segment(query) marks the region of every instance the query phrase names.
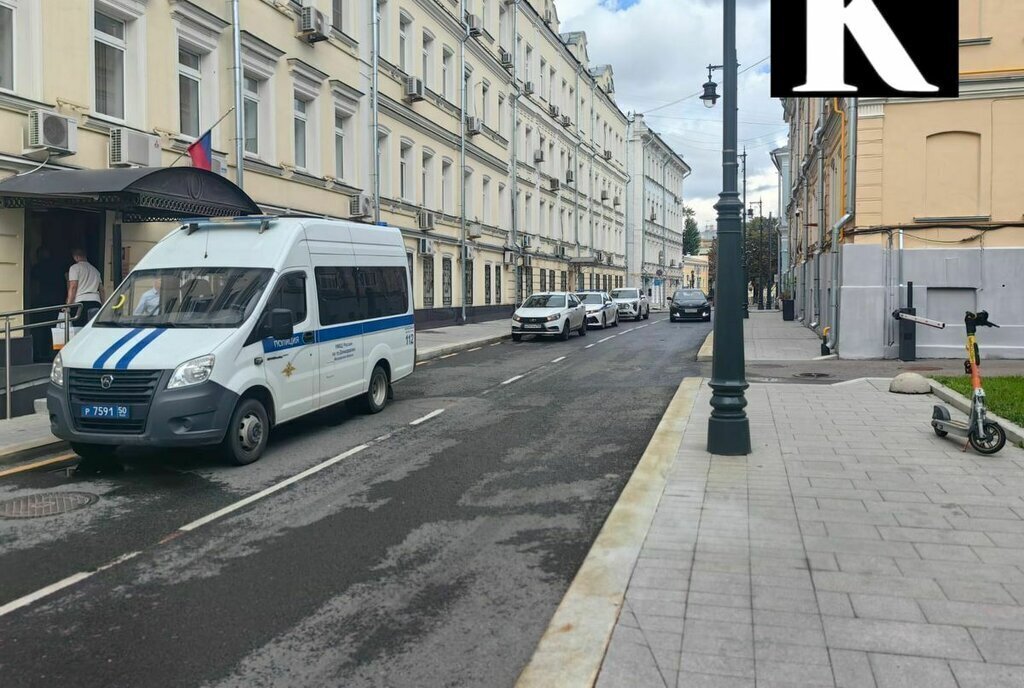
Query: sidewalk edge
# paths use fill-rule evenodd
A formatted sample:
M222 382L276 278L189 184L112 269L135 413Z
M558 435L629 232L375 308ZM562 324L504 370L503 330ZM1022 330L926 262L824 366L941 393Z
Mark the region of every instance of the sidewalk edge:
M714 331L712 330L705 339L697 354L696 361L701 362L711 362L713 358L713 345Z
M66 442L55 437L40 439L0 448L0 467L12 465L33 458L52 449L63 446L67 446Z
M419 363L435 359L452 353L456 353L479 346L487 345L510 338L510 334L504 334L500 335L493 335L469 341L461 342L436 349L426 352L417 352L416 363Z
M929 378L933 395L945 401L960 411L966 414L970 414L970 400L957 392ZM1024 429L1017 425L989 411L988 417L1001 425L1006 433L1008 440L1019 447L1024 443Z
M668 473L674 461L703 378L689 377L683 379L627 484L613 508L550 622L531 658L517 680L516 688L582 688L592 686L596 680L636 562L666 485Z

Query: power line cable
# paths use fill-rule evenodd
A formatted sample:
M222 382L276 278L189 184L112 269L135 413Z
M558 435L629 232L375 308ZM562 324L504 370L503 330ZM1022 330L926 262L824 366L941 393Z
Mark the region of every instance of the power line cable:
M663 109L702 95L703 91L701 91L686 96L677 100L655 107L643 112L644 115ZM737 72L737 75L742 74L769 60L771 56L769 55L759 60L753 64Z

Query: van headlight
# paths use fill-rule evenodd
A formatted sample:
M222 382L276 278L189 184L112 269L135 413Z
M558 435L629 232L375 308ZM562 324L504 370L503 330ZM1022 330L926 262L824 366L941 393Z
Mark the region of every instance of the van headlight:
M214 355L210 354L192 359L178 366L174 371L167 385L168 389L180 388L197 384L207 381L211 375L215 360Z
M58 386L63 386L64 377L63 374L63 368L61 355L59 352L55 358L52 365L50 378L52 383Z

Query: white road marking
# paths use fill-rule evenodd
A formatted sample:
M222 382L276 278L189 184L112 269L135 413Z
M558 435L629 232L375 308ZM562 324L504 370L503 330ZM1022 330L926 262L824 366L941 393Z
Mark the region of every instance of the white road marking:
M502 344L504 342L499 341L491 344L488 346L497 346Z
M517 375L502 382L501 385L507 385L516 381L523 378L525 376L523 375Z
M631 328L631 329L623 331L622 334L627 334L631 332L637 328Z
M596 345L595 344L591 344L584 347L585 349L589 349Z
M550 362L554 363L557 363L563 360L567 357L563 356L558 358L557 358Z
M482 349L484 347L480 346L482 347L477 347L469 349L468 350L467 352L472 352L477 351Z
M69 587L98 573L138 556L142 552L136 551L121 556L99 567L92 571L76 573L61 580L10 602L0 607L0 617L35 602L63 589Z
M301 472L274 485L199 519L180 527L181 531L191 531L277 492L301 480L327 468L368 448L369 444L362 444Z
M420 418L413 421L408 424L411 426L416 426L422 423L443 413L445 409L437 409Z
M597 343L600 344L615 338L618 335L613 335L608 337L607 337L598 341Z
M454 353L445 355L439 357L440 359L444 359L456 356L459 354L457 353Z
M381 442L386 440L390 438L391 437L391 433L387 433L378 437L373 440L375 442Z

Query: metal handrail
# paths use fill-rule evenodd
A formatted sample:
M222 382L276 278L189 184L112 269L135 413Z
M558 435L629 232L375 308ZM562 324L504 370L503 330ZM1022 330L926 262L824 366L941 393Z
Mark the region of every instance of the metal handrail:
M4 318L4 357L6 418L10 420L13 416L12 400L13 388L11 377L11 333L17 331L25 331L35 328L57 325L63 322L65 338L65 344L70 340L70 320L79 318L83 303L55 305L54 306L34 308L0 313L0 318ZM48 312L65 313L62 321L58 316L56 320L25 324L24 320L21 325L11 326L11 319L27 315Z

